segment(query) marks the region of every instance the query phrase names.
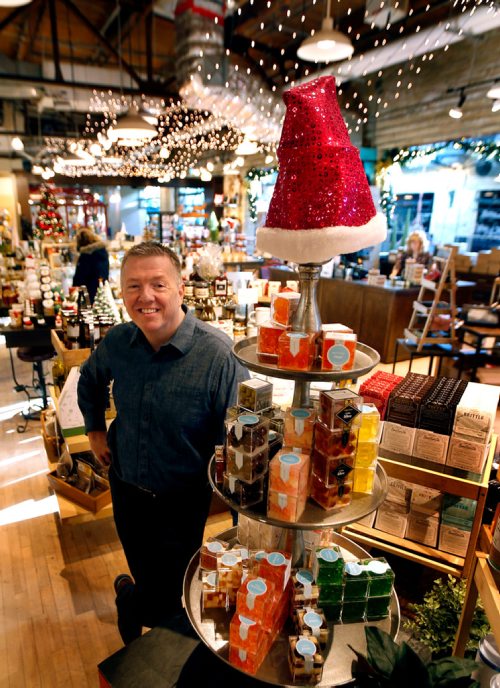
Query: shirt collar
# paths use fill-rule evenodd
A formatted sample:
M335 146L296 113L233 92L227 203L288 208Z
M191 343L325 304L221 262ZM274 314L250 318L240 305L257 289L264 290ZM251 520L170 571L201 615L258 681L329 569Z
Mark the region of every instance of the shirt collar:
M193 336L196 324L195 317L188 311L187 307L183 303L182 308L185 315L180 325L170 340L160 348L160 352L169 346L172 346L178 350L181 354L186 354L191 348L193 341ZM134 324L133 331L130 340L131 345L135 343L140 333L146 342L147 341L138 327Z

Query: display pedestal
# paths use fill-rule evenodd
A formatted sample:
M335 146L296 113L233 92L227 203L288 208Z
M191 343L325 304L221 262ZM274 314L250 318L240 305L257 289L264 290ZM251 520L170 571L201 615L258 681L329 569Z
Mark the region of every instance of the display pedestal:
M387 495L387 483L385 473L381 467L377 467L373 495L354 493L349 506L326 511L309 500L305 510L298 522L291 523L267 517L265 502L256 507L243 509L228 496L222 493L215 481L215 459L211 460L209 468L209 479L215 491L233 509L253 519L283 528L281 545L292 555L293 566L302 564L304 553L303 530L337 528L360 519L377 509ZM266 376L295 381L293 407L311 407L310 386L311 381L332 382L358 378L369 373L380 361L379 353L362 343L357 343L353 369L348 371L291 371L260 362L257 355L257 337L239 341L234 348L235 355L245 367ZM185 574L183 595L185 607L192 625L206 645L222 660L228 664L229 648L229 625L234 612L218 609L207 612L202 611L202 588L198 552L191 561ZM323 652L324 664L322 679L318 686L323 687L339 686L352 681L352 668L355 656L351 648L366 655L365 622L330 624L328 645ZM316 291L321 265L300 265L301 296L291 329L317 333L321 327L316 300ZM288 660L288 637L293 634L288 620L256 675L257 679L276 685L292 685ZM338 533L331 533L331 541L340 547L344 560L351 561L369 558L369 554L358 545ZM370 623L396 637L399 626L399 609L396 594L392 591L389 617ZM233 545L236 541L237 529L233 528L217 536Z

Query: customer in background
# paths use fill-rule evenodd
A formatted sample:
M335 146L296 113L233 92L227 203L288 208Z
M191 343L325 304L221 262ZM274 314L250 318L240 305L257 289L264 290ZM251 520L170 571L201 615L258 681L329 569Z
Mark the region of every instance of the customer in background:
M236 402L238 383L249 376L233 354L230 339L206 323L196 319L183 305L184 288L179 259L173 251L158 242L145 242L130 249L122 261L121 280L123 299L132 322L115 326L105 337L82 368L78 388L78 398L91 448L99 461L110 466L109 475L116 526L133 578L124 573L115 580L118 625L123 641L127 643L140 636L143 626L153 627L182 610L181 601L183 576L190 559L201 544L211 496L206 470L215 445L223 442L225 410ZM109 386L112 381L117 416L106 433L105 414Z
M73 280L73 286L86 286L88 291L91 302L93 302L97 291L100 278L104 281L108 280L109 276L109 256L105 245L96 234L87 228L83 228L78 231L76 238L77 249L79 253L75 274Z
M432 257L428 250L429 242L424 231L419 228L410 232L406 244L406 250L398 255L396 262L390 276L392 277L404 275L406 261L410 258L414 259L416 263L425 265L426 268L430 268L432 264Z

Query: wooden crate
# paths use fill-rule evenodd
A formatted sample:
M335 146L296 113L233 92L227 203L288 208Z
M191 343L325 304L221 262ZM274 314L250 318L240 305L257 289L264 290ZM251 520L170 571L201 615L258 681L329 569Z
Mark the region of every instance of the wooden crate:
M52 471L46 476L51 487L58 493L67 499L78 504L91 512L96 513L104 507L111 503L111 492L109 488L109 483L101 478L101 485L97 486L89 495L62 480L57 476L56 471Z
M62 336L62 332L59 330L51 330L51 342L57 354L62 361L66 369L69 369L74 366L80 366L89 357L91 352L89 348L71 350L66 348Z

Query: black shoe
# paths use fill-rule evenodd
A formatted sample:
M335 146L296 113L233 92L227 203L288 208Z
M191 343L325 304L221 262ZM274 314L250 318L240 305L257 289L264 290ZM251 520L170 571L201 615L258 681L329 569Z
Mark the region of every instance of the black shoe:
M137 604L135 592L135 584L132 578L127 574L121 574L114 580L114 587L116 595L116 603L118 615L118 629L125 646L142 635L142 625L139 619L139 612L137 608Z

